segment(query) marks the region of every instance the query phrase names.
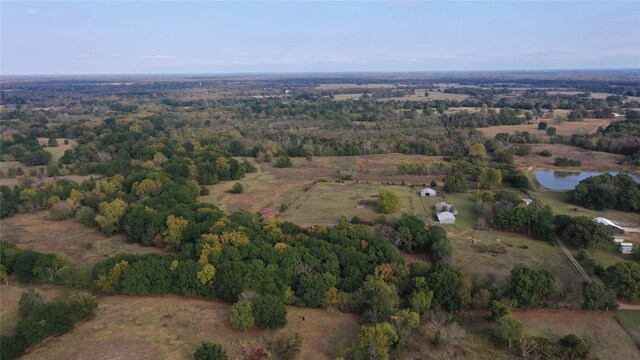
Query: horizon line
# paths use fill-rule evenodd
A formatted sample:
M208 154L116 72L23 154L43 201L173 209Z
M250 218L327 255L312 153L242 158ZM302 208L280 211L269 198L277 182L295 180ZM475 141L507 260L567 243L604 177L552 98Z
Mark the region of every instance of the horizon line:
M640 67L636 68L565 68L543 69L505 69L463 70L361 70L315 71L257 71L245 72L241 71L237 72L177 72L155 73L137 73L133 72L111 73L37 73L27 74L25 73L4 75L0 73L0 78L23 77L72 77L113 76L221 76L228 76L239 75L243 76L268 75L300 75L323 74L418 74L441 73L496 73L551 72L570 71L574 72L583 71L587 72L600 71L640 71Z

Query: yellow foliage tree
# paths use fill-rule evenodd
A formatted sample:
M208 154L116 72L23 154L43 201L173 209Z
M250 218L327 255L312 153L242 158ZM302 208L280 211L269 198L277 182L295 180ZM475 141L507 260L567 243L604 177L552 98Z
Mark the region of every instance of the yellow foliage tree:
M174 215L169 215L166 220L167 230L163 234L163 244L167 247L177 249L180 247L182 240L182 232L189 222L188 220L181 217L177 217Z
M126 202L120 199L117 199L112 202L101 202L100 207L99 214L95 218L100 228L105 234L110 235L117 231L119 228L119 223L126 210L127 206L128 206Z
M112 293L115 292L120 282L121 275L124 270L130 266L128 262L123 260L115 265L108 275L100 275L98 279L95 283L98 290L108 293Z

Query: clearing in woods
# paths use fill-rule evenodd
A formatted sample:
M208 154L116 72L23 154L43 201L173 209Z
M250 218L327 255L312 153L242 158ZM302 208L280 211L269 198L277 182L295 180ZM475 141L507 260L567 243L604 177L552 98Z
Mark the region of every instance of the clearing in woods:
M157 297L121 296L101 297L96 319L77 325L72 331L59 337L55 341L42 343L25 355L22 359L74 359L81 360L106 359L191 359L195 348L205 341L223 344L230 358L246 358L252 349L266 349L278 336L296 332L304 336L299 359L332 359L357 340L357 334L360 328L357 316L330 310L303 308L287 306L287 326L277 330L263 330L255 329L244 331L232 329L229 324L230 305L220 301L168 296Z
M554 119L547 119L544 118L533 120L533 124L507 125L494 126L479 128L476 129L482 133L488 138L494 138L497 133L505 133L514 134L517 132L522 132L527 131L532 135L536 135L542 139L546 139L548 137L546 134L546 130L538 130L538 122L546 122L549 127L555 127L557 130L557 134L569 136L573 134L590 134L595 133L598 129L600 127L606 128L611 123L611 119L598 119L586 118L581 121L570 122L568 121L564 121L560 124L555 124Z
M52 162L57 162L64 154L65 150L71 150L75 149L78 145L77 141L72 139L57 138L58 146L52 147L48 147L48 138L42 137L38 138L38 140L41 146L43 146L45 150L51 153L53 157ZM64 144L64 140L68 140L68 144Z
M636 359L640 357L640 352L633 339L616 320L611 312L593 312L570 310L541 310L536 309L527 311L514 311L510 316L524 322L526 335L547 337L556 340L569 334L575 334L584 339L591 345L591 351L595 358L606 359Z
M15 244L24 249L31 249L41 252L49 252L65 254L74 264L91 264L103 259L121 252L142 254L140 253L162 252L160 248L150 247L144 247L140 245L127 242L125 234L118 234L108 237L101 233L95 228L86 227L74 219L70 219L62 221L50 221L45 219L47 211L16 215L2 220L2 226L0 230L0 239Z

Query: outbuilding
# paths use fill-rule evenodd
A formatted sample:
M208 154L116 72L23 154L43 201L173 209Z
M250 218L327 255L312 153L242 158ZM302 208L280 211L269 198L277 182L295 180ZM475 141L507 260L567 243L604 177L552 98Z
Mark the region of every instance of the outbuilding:
M594 221L600 223L608 227L613 231L614 235L624 235L625 231L624 229L610 220L602 217L597 217L592 220Z
M420 195L423 197L427 196L431 197L435 197L436 195L436 190L429 188L423 188L422 190L421 188Z
M633 250L634 246L632 243L621 243L619 249L619 251L623 254L631 254Z
M437 213L437 217L440 224L455 224L455 217L453 213L446 211L444 212Z

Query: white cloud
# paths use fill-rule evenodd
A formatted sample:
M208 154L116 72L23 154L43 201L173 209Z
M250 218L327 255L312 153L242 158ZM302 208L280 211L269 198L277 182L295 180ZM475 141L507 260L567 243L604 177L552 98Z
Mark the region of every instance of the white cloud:
M147 60L171 60L176 58L174 56L166 55L141 55L143 56L139 56L139 58Z

